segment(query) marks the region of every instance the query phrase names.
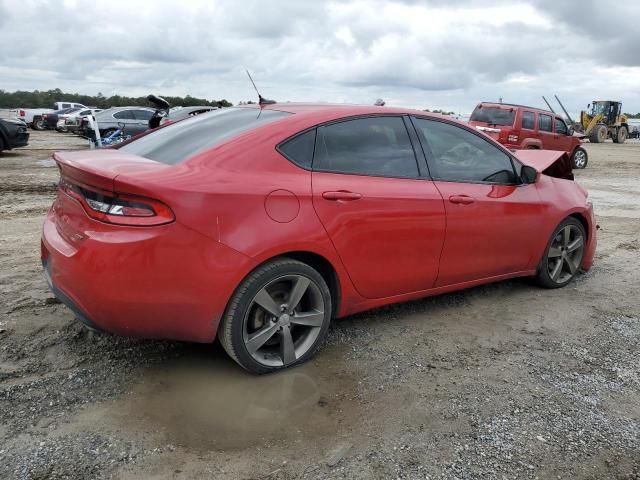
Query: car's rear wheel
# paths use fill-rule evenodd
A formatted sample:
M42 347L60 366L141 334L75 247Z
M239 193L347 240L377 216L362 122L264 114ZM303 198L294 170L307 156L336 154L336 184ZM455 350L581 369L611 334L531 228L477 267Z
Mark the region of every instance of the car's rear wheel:
M261 266L242 282L231 299L219 328L219 339L226 352L242 367L252 372L262 374L289 367L306 361L316 353L326 336L331 318L332 302L330 291L324 279L315 269L304 263L288 258L281 258Z
M4 148L4 143L2 137L0 137L0 154L1 154Z
M571 158L572 162L573 168L578 169L583 169L587 166L588 160L588 156L586 151L583 147L579 147L574 150Z
M539 284L546 288L558 288L567 285L577 274L583 259L586 240L586 235L584 227L577 219L571 217L566 219L556 228L549 241L543 257L539 265L536 279Z
M42 117L35 116L37 117L34 117L31 125L34 130L35 130L41 131L46 129L45 123Z

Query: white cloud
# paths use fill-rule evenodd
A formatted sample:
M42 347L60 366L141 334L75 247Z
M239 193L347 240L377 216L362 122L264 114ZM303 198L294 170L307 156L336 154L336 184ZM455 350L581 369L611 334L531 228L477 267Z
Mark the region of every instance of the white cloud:
M250 68L264 96L281 100L368 103L381 96L390 104L418 107L444 108L468 113L479 100L488 99L542 105L541 95L559 95L571 111L577 111L596 97L623 100L626 111L640 111L640 92L638 88L640 30L634 24L640 13L640 5L628 1L620 11L612 11L599 1L525 0L515 3L504 0L352 1L257 1L209 0L169 1L93 0L85 3L72 0L0 0L0 89L60 89L85 93L193 95L237 101L253 98L254 93L242 68Z

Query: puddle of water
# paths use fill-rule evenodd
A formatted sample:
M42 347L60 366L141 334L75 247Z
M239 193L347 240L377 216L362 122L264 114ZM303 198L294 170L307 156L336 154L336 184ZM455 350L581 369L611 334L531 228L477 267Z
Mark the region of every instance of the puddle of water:
M264 376L256 376L246 372L218 352L214 354L208 349L150 369L145 375L144 381L134 387L131 394L118 401L109 414L118 417L125 428L158 431L166 435L168 442L197 450L220 450L239 449L275 441L304 439L334 435L347 423L357 421L357 403L354 399L355 378L342 369L342 356L336 351L325 351L315 361L290 370Z

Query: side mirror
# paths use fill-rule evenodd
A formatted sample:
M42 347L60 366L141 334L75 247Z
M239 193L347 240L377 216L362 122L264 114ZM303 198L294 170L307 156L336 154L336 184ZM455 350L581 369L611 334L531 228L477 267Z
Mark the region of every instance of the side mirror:
M537 171L532 167L525 165L524 165L521 170L521 174L520 175L521 179L524 184L532 184L536 182L537 176Z
M575 132L575 129L574 128L570 126L568 129L568 136L573 136Z

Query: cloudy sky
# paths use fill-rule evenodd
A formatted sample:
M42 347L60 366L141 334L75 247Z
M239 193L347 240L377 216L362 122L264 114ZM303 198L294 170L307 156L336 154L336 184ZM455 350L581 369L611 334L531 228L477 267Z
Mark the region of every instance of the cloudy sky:
M5 90L58 88L83 93L146 95L150 92L226 99L235 103L255 97L243 69L248 67L265 97L281 100L371 103L380 96L389 104L421 108L442 108L468 114L479 100L498 100L542 106L541 94L551 98L556 92L572 113L578 111L594 98L621 99L625 111L640 112L640 2L629 0L621 2L598 0L426 0L422 1L184 0L179 1L105 0L0 0L0 88Z

